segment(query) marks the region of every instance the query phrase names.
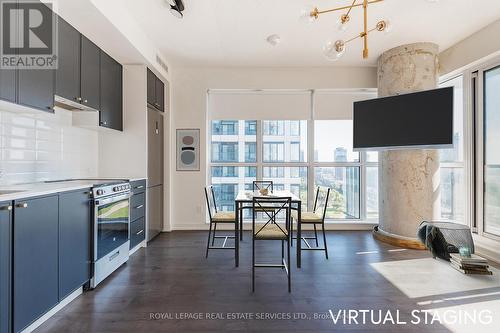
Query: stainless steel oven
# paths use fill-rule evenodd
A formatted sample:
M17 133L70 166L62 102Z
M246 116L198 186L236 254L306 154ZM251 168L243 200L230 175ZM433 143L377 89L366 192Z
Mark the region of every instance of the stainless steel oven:
M91 287L94 288L115 270L128 260L129 254L130 195L130 186L127 182L117 184L104 184L93 188L94 200L94 238L93 242L94 258L94 275L91 282Z

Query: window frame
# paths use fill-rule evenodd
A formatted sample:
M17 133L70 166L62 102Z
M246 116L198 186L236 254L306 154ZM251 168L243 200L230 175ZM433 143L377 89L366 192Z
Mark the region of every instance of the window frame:
M464 180L464 195L463 200L466 204L468 200L467 195L467 164L466 162L468 158L466 144L467 146L467 133L466 133L468 124L467 115L468 111L466 100L467 87L466 78L464 74L460 73L452 76L446 77L440 80L439 79L438 87L442 87L442 85L450 81L455 80L461 77L462 79L462 89L463 99L462 97L463 107L462 121L463 125L462 132L463 147L462 156L463 156L462 161L441 161L439 166L440 172L444 169L453 169L454 172L456 168L463 170ZM451 220L445 219L441 214L440 219L447 221L455 221L462 224L470 225L470 222L468 218L468 207L467 203L464 208L464 220L460 222L455 220Z

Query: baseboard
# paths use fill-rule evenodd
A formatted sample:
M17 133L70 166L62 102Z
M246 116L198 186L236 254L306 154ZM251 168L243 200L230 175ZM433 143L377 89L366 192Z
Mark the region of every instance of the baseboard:
M343 230L347 231L352 230L354 231L359 230L364 230L371 231L378 223L368 222L363 222L329 222L325 223L325 229L329 231L332 230ZM190 223L186 223L184 224L177 224L172 226L172 231L208 231L210 225L197 223L198 224ZM218 224L217 229L220 230L235 230L231 226L222 224ZM251 223L245 222L243 226L243 230L251 230L252 226ZM302 230L313 230L313 227L310 225L304 225Z
M75 299L82 294L84 288L80 287L61 301L54 307L34 322L23 330L20 332L25 333L30 333L36 329L46 321Z
M473 235L475 248L475 252L479 255L487 259L500 264L500 242L484 237Z
M137 245L132 249L129 252L129 256L133 255L136 252L141 248L144 247L146 247L146 242L145 240L143 241Z

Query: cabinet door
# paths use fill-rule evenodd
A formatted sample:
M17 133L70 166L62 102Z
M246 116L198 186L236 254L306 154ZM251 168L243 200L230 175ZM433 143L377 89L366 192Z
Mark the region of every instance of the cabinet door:
M14 69L0 69L0 99L15 103L16 101L17 75L17 71ZM0 0L0 6L3 6L3 4L8 2L8 0ZM17 31L14 32L14 34L17 35ZM16 23L16 28L18 25Z
M164 84L161 80L157 78L155 88L156 92L155 97L156 95L156 102L155 104L156 108L160 110L160 111L164 111L164 103L165 105L164 98L164 88L165 88Z
M16 333L23 329L49 310L58 303L58 195L47 197L15 201L14 210L15 218L13 226L13 282L13 328Z
M18 91L17 102L22 105L46 111L53 112L55 84L55 70L49 69L18 69ZM40 29L50 29L50 27L42 25L39 29L39 34L50 34L52 31L40 31ZM47 6L41 6L38 10L47 11L49 14L54 15Z
M12 219L11 208L12 210L11 202L2 202L0 205L0 333L6 333L10 332L10 298L11 292L10 288L11 284L11 280L10 276L11 272L11 227Z
M80 93L80 33L68 23L60 17L58 19L58 51L59 55L58 60L58 67L56 71L56 94L69 100L75 101L79 101Z
M91 250L90 246L91 236L91 210L89 193L90 189L72 192L62 193L59 197L59 299L61 300L72 292L86 283L90 278L90 270Z
M154 73L149 69L147 69L147 103L154 106L156 102L156 77Z
M100 108L100 49L83 35L81 37L81 103L97 110Z
M16 70L12 69L0 69L0 99L15 103L16 101L16 79L17 75Z
M105 127L122 131L123 129L122 93L122 66L104 52L101 52L101 95L100 118L100 125Z
M25 106L31 107L45 111L53 112L54 98L54 70L43 69L37 70L24 70L22 69L18 71L18 103Z

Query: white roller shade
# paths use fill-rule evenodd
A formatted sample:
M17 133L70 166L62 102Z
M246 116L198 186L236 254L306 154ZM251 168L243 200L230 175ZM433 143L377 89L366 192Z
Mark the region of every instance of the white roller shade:
M316 90L314 94L314 119L319 120L344 120L353 118L353 104L355 101L359 101L376 98L377 96L377 92L372 90L362 91L326 91Z
M306 120L311 118L311 91L273 91L269 90L259 91L249 91L210 90L208 93L208 110L210 119L215 120L219 120L223 119L228 120L236 119L241 120Z

